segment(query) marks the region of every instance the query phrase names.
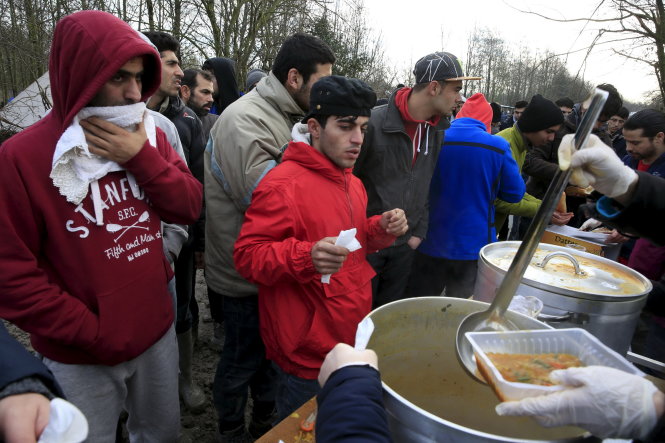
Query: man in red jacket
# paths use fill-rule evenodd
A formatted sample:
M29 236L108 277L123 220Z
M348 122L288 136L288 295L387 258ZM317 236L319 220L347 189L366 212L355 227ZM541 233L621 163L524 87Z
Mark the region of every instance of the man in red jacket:
M46 117L4 143L0 151L0 229L4 235L0 247L0 316L31 333L31 342L60 383L67 398L84 412L90 425L89 442L114 442L118 417L123 409L129 412L128 428L131 441L171 442L176 440L179 424L177 352L173 322L173 304L166 285L173 274L162 249L161 222L193 224L201 210L202 187L170 145L145 108L144 101L154 93L160 82L160 55L128 25L112 15L98 11L82 11L63 18L56 27L50 54L49 71L53 94L53 108Z
M388 246L408 229L403 209L394 209L372 217L366 218L367 196L363 185L351 170L360 152L371 109L377 98L369 86L359 80L331 75L316 82L310 92L310 112L303 120L311 137L305 142L292 141L287 147L282 162L263 179L255 191L235 247L234 258L238 273L259 286L259 309L261 334L266 346L266 357L277 365L280 379L276 401L278 419L282 419L318 392L317 375L326 354L339 342L352 343L358 322L370 311L372 302L371 279L375 273L366 259L367 254ZM341 232L354 229L356 248L349 242L342 246L336 241Z

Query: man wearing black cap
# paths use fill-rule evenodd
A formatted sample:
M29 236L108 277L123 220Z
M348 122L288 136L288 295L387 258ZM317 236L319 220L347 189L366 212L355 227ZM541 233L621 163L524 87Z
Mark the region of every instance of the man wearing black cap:
M278 419L282 419L318 392L317 375L326 354L339 342L353 344L357 325L371 310L372 297L370 281L375 272L365 258L367 254L389 245L408 230L407 221L403 209L392 209L374 217L366 217L367 198L363 185L351 172L360 152L371 109L376 101L376 95L364 81L331 75L321 79L312 86L310 97L310 112L304 119L310 134L309 143L292 141L288 144L281 163L264 178L255 190L234 250L235 267L243 277L258 285L261 334L266 347L266 356L279 367L280 379L276 400Z
M429 183L433 174L443 137L443 131L450 125L445 117L451 115L461 97L462 80L474 80L480 77L465 77L460 63L455 55L445 52L436 52L423 57L416 63L414 71L416 85L412 88L400 88L393 93L387 105L377 107L372 114L361 153L353 172L362 180L368 195L368 216L376 215L394 207L403 207L406 213L410 230L398 239L393 246L368 257L377 274L373 281L374 307L404 298L414 253L427 232Z
M270 73L260 81L254 89L229 105L212 128L205 157L206 252L205 257L206 281L209 293L222 302L225 338L213 386L213 399L218 415L222 442L232 442L257 438L270 429L273 418L277 375L270 361L265 358L265 349L259 332L258 288L237 273L233 259L233 248L256 186L281 159L283 146L290 141L293 125L301 120L309 106L309 93L316 80L331 73L335 57L329 46L317 37L304 34L295 34L285 40L276 56ZM252 397L252 420L245 430L245 409L250 393Z
M509 141L512 154L521 172L527 152L536 146L551 143L564 121L563 114L557 105L538 94L533 96L517 123L513 126L496 134ZM495 206L496 210L495 223L496 232L500 231L506 219L509 214L525 217L534 217L542 201L525 192L523 199L517 203L509 203L497 199ZM563 225L570 220L573 214L566 214L555 211L552 217L552 223Z

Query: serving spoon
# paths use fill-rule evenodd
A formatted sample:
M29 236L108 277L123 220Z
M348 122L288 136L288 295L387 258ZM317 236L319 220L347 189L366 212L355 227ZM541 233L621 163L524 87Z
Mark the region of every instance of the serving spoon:
M457 356L467 372L480 381L485 383L484 379L479 376L471 345L466 336L466 332L493 331L509 331L518 329L514 324L504 317L506 311L538 246L541 238L556 207L562 193L568 184L572 171L572 167L565 171L559 170L552 181L532 222L510 266L497 290L496 296L487 310L474 313L464 318L458 327L456 337ZM574 144L576 151L583 147L597 120L608 95L607 91L596 89L585 104L589 104L574 137Z

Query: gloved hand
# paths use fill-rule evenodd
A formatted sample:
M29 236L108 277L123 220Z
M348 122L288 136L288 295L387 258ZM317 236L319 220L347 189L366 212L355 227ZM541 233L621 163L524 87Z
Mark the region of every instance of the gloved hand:
M584 231L592 231L592 230L597 228L602 225L602 222L593 218L590 218L584 222L580 227L579 230Z
M606 145L595 135L590 135L584 148L576 152L574 147L573 134L564 136L558 150L558 155L560 168L565 171L570 167L574 170L569 181L577 186L585 188L591 184L597 191L611 198L620 196L628 192L630 185L638 179L636 172L629 167L623 164L611 148Z
M581 426L600 438L645 438L656 425L657 417L654 395L659 391L651 382L641 377L611 368L598 366L590 366L553 371L550 376L552 380L571 388L551 394L528 398L518 401L505 402L496 406L496 412L501 415L533 416L542 426L551 427L566 425Z
M357 350L346 344L342 343L338 343L326 356L320 370L318 378L319 384L323 387L331 374L338 369L348 366L355 365L366 365L368 364L378 370L378 358L375 352L371 350Z

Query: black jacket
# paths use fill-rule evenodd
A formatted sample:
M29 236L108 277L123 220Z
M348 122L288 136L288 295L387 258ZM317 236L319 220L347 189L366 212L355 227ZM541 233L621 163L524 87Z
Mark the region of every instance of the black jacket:
M400 208L404 210L408 220L409 230L405 235L397 239L396 245L404 244L412 236L424 238L427 232L428 222L428 204L429 186L443 141L444 130L449 127L449 122L443 117L436 127L422 130L429 136L422 138L418 155L414 165L412 142L405 130L401 115L395 103L395 93L393 93L388 104L373 108L360 154L354 168L354 174L362 180L368 195L367 216L373 216L395 208Z
M577 126L567 119L557 133L553 141L537 147L535 147L528 151L523 166L522 171L530 176L527 182L527 192L537 198L542 199L556 173L559 169L558 162L558 149L563 137L568 134L574 134ZM609 146L612 146L609 136L605 131L597 130L593 130L592 133L600 138L605 143Z
M231 59L222 57L215 57L206 60L202 66L203 70L212 70L215 76L218 88L218 92L215 98L215 109L217 114L221 115L224 110L232 103L240 97L239 89L237 84L235 66L235 61Z
M31 354L13 338L9 334L0 321L0 399L6 396L28 392L38 392L50 397L54 395L62 397L64 396L60 388L49 369L39 360ZM22 380L26 381L20 387L15 384ZM40 382L35 384L36 379Z
M203 137L203 130L201 121L191 109L187 107L179 96L174 97L169 97L169 104L162 114L174 123L178 132L184 151L186 162L193 176L203 184L203 158L206 142ZM190 230L190 234L188 239L184 246L193 245L196 251L204 251L205 227L205 209L203 208L199 219Z
M320 443L334 442L379 443L388 443L392 441L389 430L386 412L383 405L383 396L380 376L377 370L368 366L350 366L344 367L332 373L317 397L318 409L316 424L316 441Z

